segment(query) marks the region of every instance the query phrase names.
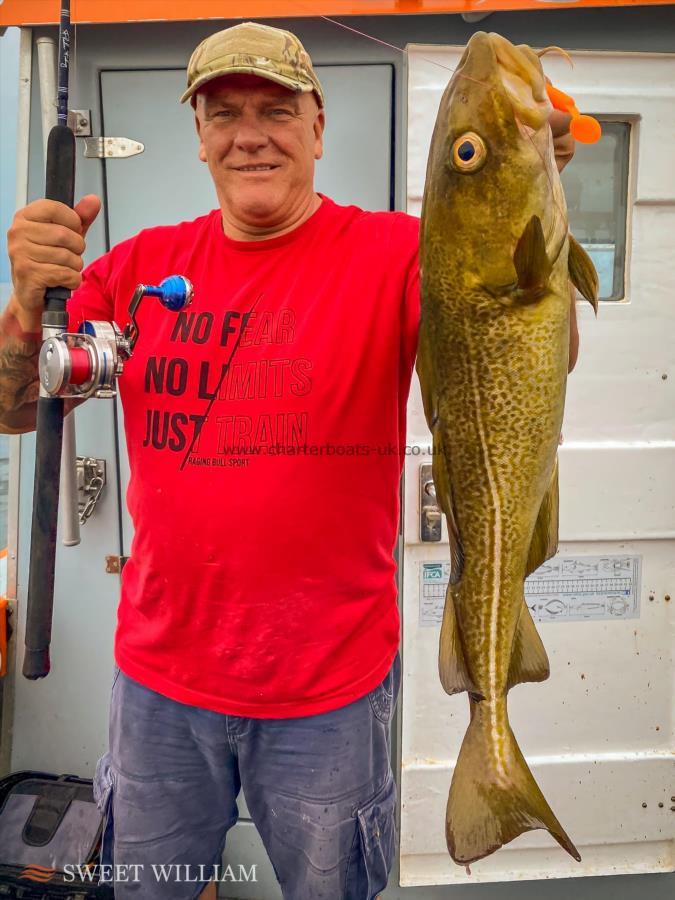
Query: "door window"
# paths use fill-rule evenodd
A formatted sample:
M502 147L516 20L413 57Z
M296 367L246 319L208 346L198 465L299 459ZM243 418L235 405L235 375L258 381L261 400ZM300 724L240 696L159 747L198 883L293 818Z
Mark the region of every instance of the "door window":
M616 301L625 298L625 270L629 155L631 124L618 121L602 121L603 136L597 144L588 145L577 143L574 159L562 174L571 231L590 255L598 273L600 284L600 299Z

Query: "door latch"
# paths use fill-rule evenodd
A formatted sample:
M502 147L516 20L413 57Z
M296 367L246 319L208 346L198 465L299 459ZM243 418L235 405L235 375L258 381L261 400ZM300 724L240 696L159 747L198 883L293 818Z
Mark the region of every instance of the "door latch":
M441 542L441 511L437 503L435 488L432 475L432 465L423 463L420 467L420 541L425 542Z
M106 482L106 460L87 457L77 457L77 479L79 519L81 526L92 515Z
M87 109L69 109L67 123L77 137L86 137L91 136L91 110Z
M120 574L122 569L128 560L129 556L119 555L108 555L105 557L106 565L106 574Z

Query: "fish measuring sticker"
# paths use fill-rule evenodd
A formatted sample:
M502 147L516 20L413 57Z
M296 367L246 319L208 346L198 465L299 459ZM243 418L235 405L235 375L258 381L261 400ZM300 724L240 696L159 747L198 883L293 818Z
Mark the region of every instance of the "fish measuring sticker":
M557 556L547 561L525 581L525 599L535 621L545 622L625 619L639 618L642 556L606 555L602 556ZM420 582L419 622L422 627L441 626L450 566L449 562L421 563Z

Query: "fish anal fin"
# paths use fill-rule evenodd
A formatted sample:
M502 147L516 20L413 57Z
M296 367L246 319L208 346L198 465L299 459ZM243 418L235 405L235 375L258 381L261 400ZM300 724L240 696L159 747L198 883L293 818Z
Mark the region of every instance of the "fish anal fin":
M538 216L533 215L528 222L516 246L513 259L517 277L517 288L514 294L514 298L517 303L528 304L536 301L545 292L547 283L552 270L552 264L547 255L546 243L541 222Z
M450 695L466 691L472 694L479 694L477 690L467 668L465 656L461 642L452 590L453 586L449 585L446 594L443 618L441 629L439 647L439 672L441 683L445 691Z
M558 551L559 497L558 457L556 457L549 484L542 500L532 537L524 577L528 576Z
M550 669L548 657L540 636L537 631L529 609L524 601L515 635L507 685L508 689L519 683L544 681L549 677Z
M596 315L598 310L599 281L596 269L590 257L574 237L569 233L568 271L570 279L585 299L590 302Z

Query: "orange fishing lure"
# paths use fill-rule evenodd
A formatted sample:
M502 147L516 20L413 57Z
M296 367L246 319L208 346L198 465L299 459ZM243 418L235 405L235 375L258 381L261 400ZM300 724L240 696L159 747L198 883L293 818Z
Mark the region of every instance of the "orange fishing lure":
M569 113L572 117L570 125L570 132L575 139L582 143L594 143L598 141L602 134L600 123L594 118L588 115L582 115L576 106L573 98L547 82L546 88L549 99L554 108Z

